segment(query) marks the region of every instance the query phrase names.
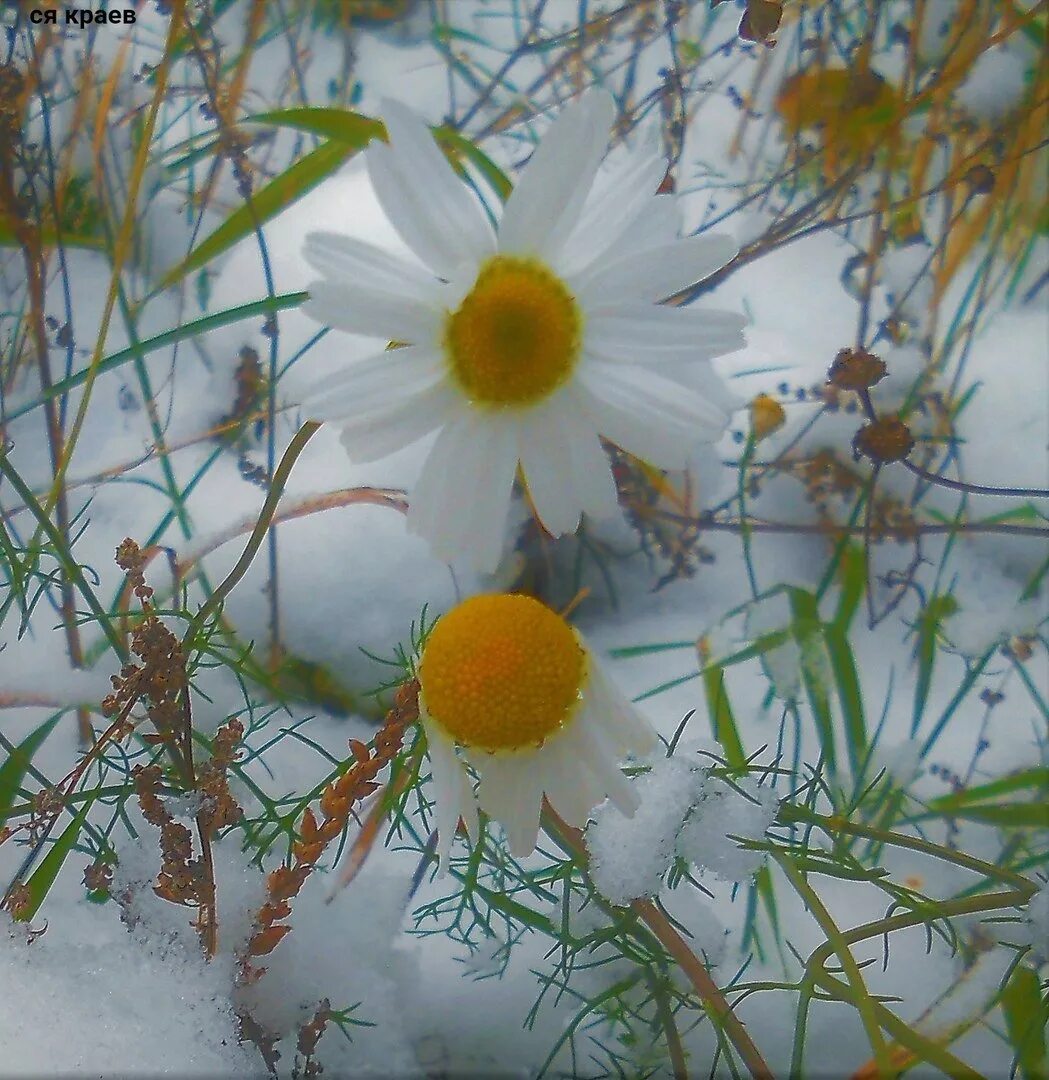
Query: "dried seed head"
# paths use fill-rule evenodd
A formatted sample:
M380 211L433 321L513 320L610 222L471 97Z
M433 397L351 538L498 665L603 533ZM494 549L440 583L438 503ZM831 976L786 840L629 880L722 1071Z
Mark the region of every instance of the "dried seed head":
M915 445L915 441L907 425L896 416L885 416L877 419L861 428L856 434L853 440L853 451L858 456L863 455L880 464L902 460L907 457Z
M854 391L869 389L885 377L887 370L885 363L878 357L864 349L854 350L846 348L839 351L828 372L828 382L838 389Z

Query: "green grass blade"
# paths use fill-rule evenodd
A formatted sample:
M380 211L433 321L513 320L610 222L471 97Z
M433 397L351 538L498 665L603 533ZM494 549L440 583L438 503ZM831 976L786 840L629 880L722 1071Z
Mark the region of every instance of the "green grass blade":
M1034 970L1023 964L1018 964L1001 994L1001 1003L1011 1044L1015 1052L1015 1061L1023 1080L1045 1080L1049 1074L1046 1067L1046 1025L1049 1020L1049 1006L1043 1001L1038 977Z
M163 278L158 288L162 290L174 284L228 250L253 233L257 227L272 219L336 171L364 145L333 139L307 154L256 192L250 201L236 210Z
M15 804L24 776L32 761L33 756L51 732L62 715L57 713L35 729L17 746L0 767L0 821L4 821Z
M220 311L176 327L171 330L141 341L135 346L122 349L102 359L95 369L96 376L112 370L154 351L249 318L265 315L300 306L307 298L307 292L294 292L266 298ZM87 381L90 370L86 368L64 379L54 382L50 389L24 405L7 411L4 418L9 422L32 411L48 400L56 398Z
M719 666L715 666L705 670L702 675L713 735L724 749L726 760L731 767L746 768L746 753L737 727L725 684L724 670Z
M40 909L58 874L67 857L77 841L89 811L95 800L97 793L91 792L71 822L48 851L26 884L28 891L28 899L25 906L20 908L18 917L20 921L30 921Z

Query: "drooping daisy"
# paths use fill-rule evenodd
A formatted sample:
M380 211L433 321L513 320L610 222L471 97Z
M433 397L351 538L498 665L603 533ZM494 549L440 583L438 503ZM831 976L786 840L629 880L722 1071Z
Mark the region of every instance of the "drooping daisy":
M657 745L652 728L616 690L578 633L560 616L533 598L517 594L474 595L441 617L425 642L419 666L420 716L427 737L435 796L439 858L445 863L460 816L471 836L477 838L477 804L504 827L511 852L522 857L535 849L543 795L570 824L584 826L592 809L607 796L624 814L633 815L638 800L618 763L629 755L644 755ZM480 779L475 797L467 763Z
M440 429L411 496L408 523L447 562L466 556L480 569L494 569L502 550L512 487L519 464L536 514L551 535L574 531L583 512L599 518L617 514L617 494L599 435L660 467L682 468L696 444L720 438L735 402L709 364L710 358L741 347L743 318L735 313L669 307L658 302L708 276L734 256L735 244L725 236L679 237L674 198L655 195L666 167L658 153L638 154L595 186L615 115L611 96L594 90L564 110L538 146L493 228L477 197L457 176L421 121L405 107L389 101L383 109L390 143L374 143L365 153L368 170L383 210L420 263L411 263L360 241L328 232L308 235L304 254L324 278L310 285L306 312L329 326L407 346L380 350L316 386L303 403L308 416L339 424L346 449L355 461L373 461Z

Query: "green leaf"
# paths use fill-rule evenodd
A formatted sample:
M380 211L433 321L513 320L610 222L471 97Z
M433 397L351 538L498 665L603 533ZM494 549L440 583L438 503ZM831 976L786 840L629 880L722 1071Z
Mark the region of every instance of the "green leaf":
M50 247L61 243L62 247L82 248L92 250L101 251L105 249L104 239L100 236L95 236L63 231L59 234L52 228L43 228L40 233L40 240L43 245ZM0 246L19 247L21 244L10 224L6 221L0 219Z
M842 625L836 621L824 627L824 639L830 660L839 702L844 720L848 754L853 777L859 780L867 757L868 741L861 687L851 647Z
M299 107L257 114L248 118L246 122L288 127L333 139L363 145L372 138L385 138L385 128L381 122L350 110L328 107ZM505 173L472 141L446 125L432 130L436 141L456 159L466 158L475 166L504 202L509 196L513 186Z
M849 543L844 546L839 565L839 572L841 589L836 613L832 623L843 631L847 631L860 605L866 586L866 578L868 570L866 557L863 547L856 544Z
M61 718L61 714L56 714L29 734L8 757L0 768L0 821L4 820L14 805L21 789L22 781L34 755Z
M1042 1000L1039 980L1034 970L1023 964L1018 964L1001 994L1001 1004L1005 1017L1010 1040L1015 1053L1016 1064L1025 1080L1047 1080L1045 1028L1049 1019L1047 1003Z
M816 595L803 589L790 589L790 602L793 615L792 627L801 652L802 660L801 665L803 684L820 740L825 761L831 775L835 775L837 764L833 719L829 695L821 675L819 659L824 643Z
M170 286L231 248L306 194L335 171L373 138L373 134L357 143L332 139L306 155L252 195L251 201L238 208L217 228L190 252L186 259L167 274L159 284L162 289Z
M1049 804L1042 802L1024 802L964 807L944 812L950 816L1007 828L1020 828L1029 827L1041 829L1049 829Z
M373 138L385 139L385 128L381 121L351 110L334 107L295 107L252 115L242 122L291 128L349 144L358 149L364 148Z
M918 666L913 711L912 730L916 730L924 713L931 687L938 642L943 621L957 610L957 603L951 595L935 596L930 598L918 620L917 628L918 640L916 651Z
M22 921L29 921L36 915L52 886L65 860L76 843L88 813L95 799L95 793L90 793L72 821L48 851L33 874L26 883L29 895L26 905L20 909L18 918Z
M948 811L995 799L1004 794L1009 794L1032 788L1044 798L1049 791L1049 767L1042 766L1020 771L984 784L968 788L963 791L943 796L930 802L930 808L939 811Z
M743 744L736 724L725 684L724 672L721 667L716 666L703 671L703 678L712 732L725 751L726 760L730 766L741 768L746 767L746 756Z

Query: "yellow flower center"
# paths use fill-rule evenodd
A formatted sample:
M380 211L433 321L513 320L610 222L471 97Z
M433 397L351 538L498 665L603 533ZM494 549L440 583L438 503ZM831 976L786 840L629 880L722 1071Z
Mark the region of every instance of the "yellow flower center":
M465 601L441 618L425 643L418 674L427 712L454 740L467 747L490 751L523 749L538 746L570 719L578 703L586 672L586 655L574 631L560 616L529 596L500 594L476 596Z
M583 322L578 305L561 280L536 260L511 256L494 256L483 264L474 285L457 310L446 316L443 343L453 377L470 400L481 406L496 407L531 405L545 398L567 380L579 358Z

